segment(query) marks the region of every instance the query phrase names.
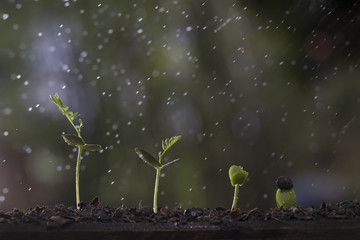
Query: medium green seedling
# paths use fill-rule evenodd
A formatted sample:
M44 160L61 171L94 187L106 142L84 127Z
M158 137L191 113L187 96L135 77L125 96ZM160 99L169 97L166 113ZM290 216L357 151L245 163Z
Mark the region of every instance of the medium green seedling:
M94 151L100 151L101 146L97 144L86 144L81 135L81 128L84 124L80 118L78 119L79 125L75 125L74 120L80 116L80 114L69 111L69 107L64 105L58 94L53 95L55 96L50 96L50 100L55 103L58 107L62 114L64 114L76 131L78 135L72 134L63 134L61 135L66 143L71 146L74 146L78 148L78 152L76 168L76 177L75 181L76 187L76 205L78 210L79 208L80 199L79 186L80 167L81 161L81 155L83 150Z
M276 182L278 189L276 193L276 201L278 208L296 207L297 205L297 197L295 192L293 188L293 184L290 178L282 176L280 176L277 180Z
M239 186L242 186L245 182L248 176L248 172L244 171L242 166L240 166L232 165L229 169L229 176L232 186L234 186L235 187L233 200L232 204L231 211L235 210L237 205L238 200Z
M162 158L167 150L177 142L181 137L182 136L175 136L168 139L166 139L162 141L162 146L163 152L159 152L159 156L158 160L149 153L139 147L135 148L135 151L138 155L143 161L151 166L156 169L156 175L154 191L153 205L153 209L154 213L157 213L157 201L159 182L160 173L163 168L170 165L181 159L176 159L165 164L161 164Z

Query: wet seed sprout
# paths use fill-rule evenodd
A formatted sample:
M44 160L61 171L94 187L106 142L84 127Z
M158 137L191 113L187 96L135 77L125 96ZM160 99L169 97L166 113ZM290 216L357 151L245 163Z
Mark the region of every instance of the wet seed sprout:
M76 168L76 182L75 180L76 188L76 205L79 210L80 197L79 188L79 178L80 172L81 156L82 150L95 151L100 151L101 146L97 144L86 144L81 135L81 128L83 125L82 121L79 117L79 125L75 125L74 120L81 115L76 112L75 113L68 111L69 107L64 105L58 94L53 95L55 96L50 96L50 100L58 106L60 111L64 114L76 131L78 135L72 134L63 134L62 136L64 140L67 144L71 146L75 146L78 148L78 152Z
M277 180L276 182L278 189L276 193L276 201L278 208L283 207L283 208L292 207L296 207L297 205L297 199L296 194L293 188L293 184L290 178L282 176L280 176Z
M248 172L244 171L242 166L240 166L232 165L229 169L229 176L232 186L234 186L235 187L233 201L231 209L231 211L235 210L237 205L238 200L239 186L242 186L245 182L248 176Z
M143 161L156 169L156 177L154 190L153 209L154 213L157 213L157 201L159 182L160 173L162 169L163 168L170 165L181 159L176 159L165 164L161 164L162 158L167 150L177 142L181 137L182 136L175 136L168 139L166 139L162 141L162 146L163 152L159 152L159 158L158 160L149 153L139 147L135 148L135 151L138 155Z

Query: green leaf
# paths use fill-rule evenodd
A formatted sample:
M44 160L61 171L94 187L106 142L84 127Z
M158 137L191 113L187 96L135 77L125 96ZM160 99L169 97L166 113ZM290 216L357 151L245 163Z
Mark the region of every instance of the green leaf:
M279 188L278 189L276 193L276 201L278 208L283 207L283 208L292 207L296 207L297 205L297 199L296 194L293 188L292 188L289 190L283 190Z
M168 166L180 160L180 158L173 160L167 163L162 165L164 167Z
M162 147L164 152L166 151L173 145L182 137L180 136L175 136L173 137L169 138L171 139L166 139L162 141Z
M142 149L138 147L134 149L135 151L142 160L148 164L156 169L161 168L162 166L151 154Z
M61 135L66 143L71 146L80 146L84 147L85 145L85 144L84 140L80 137L76 135L72 134L65 134Z
M93 151L100 151L101 149L101 145L97 144L85 144L83 147L84 150Z
M229 168L229 176L232 186L238 185L242 186L247 178L248 176L248 172L244 171L243 168L244 167L233 165Z
M53 96L50 95L50 100L56 104L59 108L60 111L64 114L71 118L72 121L76 119L76 118L80 116L81 115L76 112L76 113L71 112L73 111L68 111L69 107L64 105L58 94L56 94Z
M50 95L50 100L54 102L57 106L62 108L63 107L64 107L62 102L58 94L56 94L53 96Z

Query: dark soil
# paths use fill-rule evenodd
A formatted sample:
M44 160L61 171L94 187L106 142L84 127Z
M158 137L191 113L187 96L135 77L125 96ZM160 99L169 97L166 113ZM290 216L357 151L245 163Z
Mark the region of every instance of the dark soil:
M115 237L119 234L123 237L134 238L135 236L146 239L162 239L159 234L171 234L172 238L167 235L162 236L167 239L181 239L185 237L190 239L232 239L241 236L248 238L264 238L263 233L266 238L279 238L289 236L294 237L300 234L299 239L303 238L305 234L309 234L308 239L340 237L340 239L345 239L347 235L352 239L360 239L360 204L359 200L346 201L335 204L328 204L324 203L318 208L293 207L285 209L277 209L264 210L257 208L247 211L236 210L232 211L222 208L211 209L193 208L186 209L176 208L171 210L166 208L160 208L158 214L154 214L151 207L129 208L100 206L96 198L89 204L81 203L80 209L58 205L52 209L38 206L27 211L16 209L9 212L0 212L0 239L4 237L13 237L10 239L23 239L27 236L32 239L44 239L48 238L57 239L71 238L72 234L80 233L86 239L94 239L90 236L98 238L95 233L101 232L100 239L118 239L116 238L103 238L110 232L110 236ZM190 234L195 231L200 234L195 238ZM50 233L56 233L53 237ZM36 236L32 235L36 231ZM70 235L61 235L66 233ZM331 232L331 236L327 237Z

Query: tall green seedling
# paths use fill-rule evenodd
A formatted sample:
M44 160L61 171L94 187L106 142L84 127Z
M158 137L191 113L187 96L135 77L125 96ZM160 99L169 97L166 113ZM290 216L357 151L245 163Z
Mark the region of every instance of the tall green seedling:
M156 175L154 191L153 208L154 213L157 213L157 201L159 182L160 173L163 168L170 165L171 164L181 159L176 159L165 164L161 163L163 157L166 151L178 141L181 137L182 136L175 136L168 139L166 139L162 141L162 147L163 151L158 153L159 157L158 160L149 153L139 147L135 148L135 151L138 155L143 161L151 166L156 169Z
M81 155L83 150L95 151L99 151L101 148L101 146L97 144L86 144L81 135L81 127L83 126L83 122L79 117L77 126L73 121L81 115L76 112L74 113L68 110L70 108L64 105L58 94L53 95L55 96L50 96L50 100L56 104L61 112L69 121L76 131L77 134L65 134L61 135L66 143L71 146L77 147L78 151L76 167L76 175L75 179L76 189L76 205L78 210L79 208L80 199L79 186L80 167L81 161Z

